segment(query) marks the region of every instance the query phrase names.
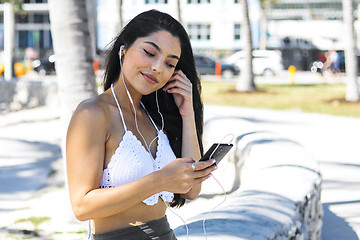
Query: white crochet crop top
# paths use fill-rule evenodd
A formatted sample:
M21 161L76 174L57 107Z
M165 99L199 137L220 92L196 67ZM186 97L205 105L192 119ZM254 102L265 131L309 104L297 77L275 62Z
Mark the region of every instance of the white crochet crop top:
M109 188L123 185L132 182L160 169L170 162L174 161L176 157L171 147L167 136L161 129L160 131L148 113L148 115L157 131L157 150L155 160L151 153L147 151L143 145L131 131L127 129L121 108L113 90L113 95L117 105L124 127L125 133L107 167L103 171L102 180L101 178L100 188ZM142 202L148 205L154 205L158 203L159 196L165 202L172 202L175 194L165 191L154 194Z

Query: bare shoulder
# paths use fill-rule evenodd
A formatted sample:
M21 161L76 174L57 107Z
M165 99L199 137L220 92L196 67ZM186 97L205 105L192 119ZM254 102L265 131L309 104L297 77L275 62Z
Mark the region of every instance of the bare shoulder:
M85 127L90 127L88 128L96 127L97 129L101 128L104 130L107 126L106 124L109 117L109 104L105 101L103 96L100 95L86 100L80 103L73 114L70 124L70 126L74 124L76 125L79 124L83 125Z

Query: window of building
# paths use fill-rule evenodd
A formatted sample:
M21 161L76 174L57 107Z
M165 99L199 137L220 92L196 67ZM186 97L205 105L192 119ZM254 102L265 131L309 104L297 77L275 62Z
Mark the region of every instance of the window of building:
M201 24L195 23L197 24L189 24L187 25L189 36L191 40L210 40L211 38L211 25L209 24Z
M18 41L17 46L20 48L24 49L28 47L32 47L38 49L48 49L52 48L52 40L50 30L20 30L22 31L18 31Z
M50 23L49 14L47 13L29 13L23 12L25 13L16 13L15 16L15 23L27 24L28 23Z
M168 0L145 0L145 4L167 4L168 2Z
M241 25L239 24L234 24L234 40L240 40L241 36Z
M24 13L18 14L17 12L15 15L15 23L28 23L29 21L29 17L27 13L26 12Z
M211 3L211 0L188 0L187 3L190 4L198 4L207 3Z

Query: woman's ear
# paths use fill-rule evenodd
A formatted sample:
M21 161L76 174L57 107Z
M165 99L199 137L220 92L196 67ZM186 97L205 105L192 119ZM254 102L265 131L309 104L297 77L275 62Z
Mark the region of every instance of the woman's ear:
M118 52L119 55L120 61L124 53L123 52L125 48L125 45L121 45L121 46L119 50L119 54Z

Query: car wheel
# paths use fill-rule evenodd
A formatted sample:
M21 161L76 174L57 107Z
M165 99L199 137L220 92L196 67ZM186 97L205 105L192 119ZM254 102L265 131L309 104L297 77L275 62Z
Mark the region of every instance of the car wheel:
M274 71L271 69L267 68L263 71L262 76L266 77L270 77L274 76Z
M230 70L225 70L222 72L222 77L223 75L224 79L229 79L233 78L234 75L232 71Z

